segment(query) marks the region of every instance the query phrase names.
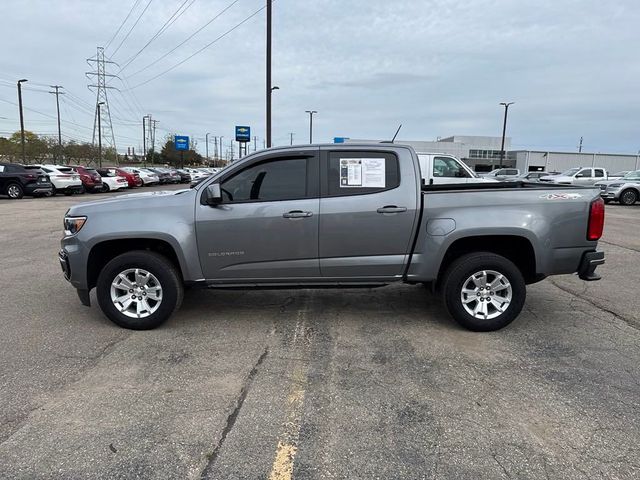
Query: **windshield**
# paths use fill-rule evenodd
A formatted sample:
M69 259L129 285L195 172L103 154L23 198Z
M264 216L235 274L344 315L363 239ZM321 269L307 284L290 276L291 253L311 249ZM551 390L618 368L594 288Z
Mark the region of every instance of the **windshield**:
M580 169L581 168L572 168L570 169L565 171L560 175L567 176L571 176L577 173Z
M627 179L631 179L635 180L640 179L640 170L635 171L629 172L622 178Z

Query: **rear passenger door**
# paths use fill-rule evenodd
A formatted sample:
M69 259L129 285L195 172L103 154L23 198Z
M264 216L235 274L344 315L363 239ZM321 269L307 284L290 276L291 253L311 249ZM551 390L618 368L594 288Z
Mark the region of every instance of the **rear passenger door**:
M373 281L393 278L401 275L411 246L413 228L417 217L419 201L417 193L419 182L414 163L408 149L401 163L397 152L385 150L370 150L332 149L328 147L321 152L321 184L319 244L320 272L325 279L357 281Z

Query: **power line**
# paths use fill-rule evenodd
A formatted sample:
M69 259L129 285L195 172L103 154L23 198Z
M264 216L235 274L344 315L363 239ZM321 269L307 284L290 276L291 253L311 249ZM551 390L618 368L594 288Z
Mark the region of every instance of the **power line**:
M233 0L230 4L217 14L201 27L180 43L175 47L154 61L129 76L132 77L140 73L154 65L161 60L165 58L183 45L205 28L218 18L228 10L240 0Z
M122 46L131 33L138 23L153 1L154 0L149 0L149 1L146 6L138 17L134 24L131 27L114 52L111 53L110 57L111 57L115 56L118 51Z
M110 44L111 44L127 21L134 10L137 6L139 4L140 0L136 0L127 15L118 28L112 37L107 44L105 48L109 48Z
M118 72L119 75L125 68L130 65L132 61L136 58L156 39L163 33L194 4L196 0L184 0L184 1L165 23L162 26L138 52L128 59L125 62ZM182 11L182 7L190 1L190 3Z
M239 27L248 21L259 13L267 7L263 6L247 17L239 23L219 36L218 37L178 63L169 68L165 70L153 77L130 88L129 90L132 90L148 83L173 70L179 66L183 64L189 60L214 44Z

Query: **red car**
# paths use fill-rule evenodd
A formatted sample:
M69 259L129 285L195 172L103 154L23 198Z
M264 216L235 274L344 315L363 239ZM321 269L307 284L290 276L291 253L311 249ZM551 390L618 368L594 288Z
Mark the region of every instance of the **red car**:
M70 166L75 172L79 174L81 181L85 191L92 192L101 192L103 188L103 184L102 179L98 172L95 169L81 166Z
M138 187L142 185L142 181L137 173L132 173L122 169L116 168L115 170L117 175L125 177L127 179L129 188Z

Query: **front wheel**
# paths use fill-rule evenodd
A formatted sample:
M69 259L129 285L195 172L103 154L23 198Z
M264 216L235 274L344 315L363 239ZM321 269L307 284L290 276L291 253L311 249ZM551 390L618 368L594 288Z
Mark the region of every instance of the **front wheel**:
M179 307L183 298L183 284L180 276L173 264L165 257L156 253L145 251L132 251L118 256L108 262L99 275L96 287L96 294L101 310L111 321L124 328L139 330L146 330L156 328L168 319Z
M627 189L620 194L619 200L620 204L627 206L633 205L638 199L638 195L636 191L632 189Z
M523 275L516 265L505 257L487 252L479 252L465 255L454 261L446 271L442 282L444 301L448 312L459 324L472 331L493 331L501 329L515 320L523 308L526 297L526 287Z

